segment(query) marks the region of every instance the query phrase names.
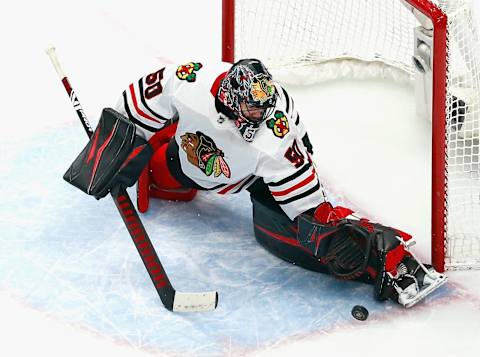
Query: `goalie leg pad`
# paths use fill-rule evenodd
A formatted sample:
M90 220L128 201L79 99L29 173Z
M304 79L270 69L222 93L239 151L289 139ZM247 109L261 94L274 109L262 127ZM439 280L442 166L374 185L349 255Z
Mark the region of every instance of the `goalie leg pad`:
M136 125L111 108L104 108L99 123L89 142L64 175L65 180L86 193L99 199L105 196L115 187L130 187L136 182L142 170L148 162L154 152L146 140L136 134Z
M330 256L328 255L331 236L332 232L339 232L334 226L321 232L325 234L317 251L317 257L313 252L315 248L315 243L305 244L309 239L304 235L312 232L311 217L305 214L304 219L311 218L304 224L300 224L298 220L292 221L285 215L280 207L275 206L274 200L268 201L252 194L254 231L257 241L271 253L286 261L309 270L323 273L332 274L341 279L355 279L368 283L372 283L372 279L366 271L363 275L365 260L365 247L354 245L348 249L341 238L331 246ZM319 256L328 257L328 263Z
M252 196L255 237L267 250L285 260L313 271L328 272L341 279L354 279L374 284L374 297L379 300L391 299L406 307L411 307L445 283L447 278L430 267L420 263L409 249L411 236L401 231L362 219L358 220L345 218L350 214L351 210L340 207L333 208L329 204L322 207L319 215L301 214L296 222L289 220L280 208L275 207L270 203Z
M349 280L358 278L366 271L369 259L372 242L372 236L366 230L346 224L342 226L338 233L332 238L327 255L324 259L330 271L336 278L340 279Z
M291 221L282 211L281 208L273 206L262 200L252 195L254 232L256 240L268 251L274 255L288 262L316 272L328 273L328 269L315 257L311 253L311 252L300 244L297 238L297 231L296 222Z
M331 274L340 279L346 280L355 279L363 275L367 268L369 260L373 236L368 230L347 220L337 225L319 223L315 218L308 215L301 215L298 220L298 239L301 245L310 250L313 255L319 259L321 263L326 264Z

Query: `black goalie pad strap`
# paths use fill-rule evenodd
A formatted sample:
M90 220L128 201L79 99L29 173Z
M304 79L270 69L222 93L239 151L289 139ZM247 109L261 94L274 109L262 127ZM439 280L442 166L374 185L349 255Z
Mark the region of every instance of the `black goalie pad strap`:
M336 278L348 280L357 278L363 274L366 270L370 254L373 239L373 235L369 233L367 229L359 226L357 222L351 221L346 221L336 226L318 223L314 218L307 215L301 215L298 220L298 241L304 247L310 250L315 257L319 258L320 262L326 264L329 270Z
M130 187L136 182L142 170L148 162L154 152L146 140L136 134L136 125L111 108L104 108L99 123L89 142L64 175L65 180L82 191L99 199L107 195L111 189L120 185L124 187Z

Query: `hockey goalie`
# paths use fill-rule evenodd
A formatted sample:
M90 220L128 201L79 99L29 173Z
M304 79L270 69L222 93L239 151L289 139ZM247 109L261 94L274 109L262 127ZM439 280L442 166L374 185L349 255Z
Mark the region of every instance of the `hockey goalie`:
M101 198L118 185L128 187L137 182L137 205L140 212L147 212L151 198L184 201L193 200L198 190L208 190L224 195L249 190L253 206L253 222L256 239L265 248L282 259L311 270L330 273L338 279L363 281L373 285L374 297L379 300L391 299L406 307L412 306L444 283L447 278L416 259L411 249L413 238L405 232L355 216L351 209L331 205L325 196L312 159L313 147L291 97L272 77L260 60L244 59L232 65L223 63L209 65L193 62L178 66L169 65L145 76L132 84L124 91L115 109L104 109L98 125L88 144L66 173L65 179L88 194Z

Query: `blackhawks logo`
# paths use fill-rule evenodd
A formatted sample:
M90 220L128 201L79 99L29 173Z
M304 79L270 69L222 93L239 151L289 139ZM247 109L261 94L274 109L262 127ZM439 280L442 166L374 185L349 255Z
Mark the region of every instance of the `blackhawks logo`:
M275 88L272 81L267 79L265 75L261 74L255 76L252 82L251 86L250 93L254 101L259 102L262 104L270 100L273 96L275 92Z
M277 110L274 115L274 118L270 119L266 122L268 128L272 129L274 135L280 138L283 138L289 131L289 124L287 119L283 113L283 112Z
M197 71L201 69L203 64L199 63L190 62L190 63L184 65L180 65L177 69L176 74L179 79L188 81L189 82L194 82L196 79L196 75L195 71Z
M214 175L215 178L222 174L228 178L230 178L231 174L230 168L224 159L224 153L216 147L216 145L212 139L199 131L198 131L194 134L188 132L181 136L181 148L186 152L188 160L190 163L198 167L208 176Z

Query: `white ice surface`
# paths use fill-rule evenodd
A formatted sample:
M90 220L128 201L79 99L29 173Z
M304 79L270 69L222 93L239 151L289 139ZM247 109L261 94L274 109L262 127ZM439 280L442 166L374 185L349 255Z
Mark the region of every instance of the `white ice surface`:
M175 287L181 290L218 290L221 296L217 312L176 316L163 309L111 200L94 201L64 183L60 177L86 141L82 129L43 49L51 42L57 46L59 57L89 117L95 122L102 107L112 105L125 86L166 58L176 61L196 60L207 61L220 59L220 1L88 1L78 2L46 0L41 2L12 2L0 12L0 28L3 47L0 66L2 114L0 148L0 356L70 356L103 355L122 356L159 355L206 356L354 354L371 355L371 349L393 356L409 354L447 356L477 356L480 325L480 274L476 272L451 272L448 284L412 310L404 310L391 303L382 304L372 301L370 285L341 282L288 265L267 253L254 242L251 221L248 195L225 198L203 193L191 204L154 202L151 211L142 218ZM429 260L429 176L429 124L415 121L410 87L375 81L347 81L306 88L289 87L313 140L317 167L331 189L342 194L333 199L347 201L372 218L414 234L419 242L417 249L421 259ZM350 318L350 308L359 303L370 309L370 319L363 324Z

